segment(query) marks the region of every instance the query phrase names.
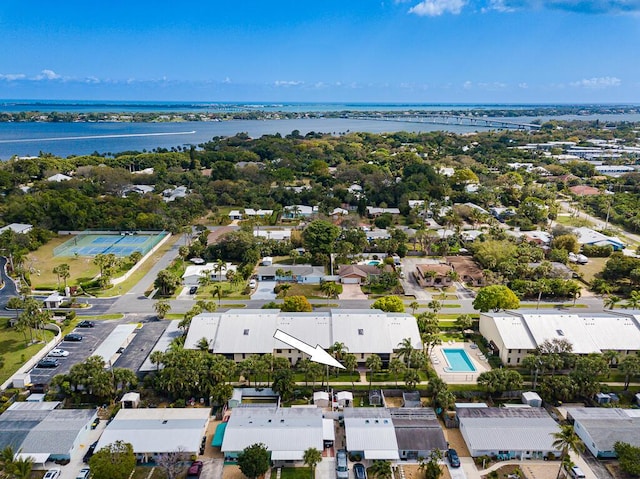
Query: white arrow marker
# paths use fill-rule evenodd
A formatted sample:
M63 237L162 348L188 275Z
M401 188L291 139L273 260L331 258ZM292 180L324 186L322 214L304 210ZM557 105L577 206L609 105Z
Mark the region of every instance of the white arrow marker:
M314 347L280 330L276 330L273 337L278 340L309 355L311 361L342 369L346 368L328 353L318 344Z

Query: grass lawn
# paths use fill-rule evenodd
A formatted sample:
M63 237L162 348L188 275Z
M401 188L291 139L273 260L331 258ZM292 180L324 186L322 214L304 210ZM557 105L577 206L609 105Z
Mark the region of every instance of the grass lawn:
M438 315L438 319L442 321L449 320L454 321L459 315L460 314L452 313L441 313L439 314ZM475 313L476 314L470 314L471 318L474 320L479 320L479 314Z
M459 304L452 304L446 303L441 306L444 308L459 308L462 306Z
M305 296L310 299L322 299L326 298L320 289L320 285L314 284L288 283L286 283L291 285L291 288L286 292L286 296ZM281 293L279 297L282 297Z
M93 264L93 259L89 257L54 257L53 249L71 238L69 235L56 237L35 251L28 254L25 263L26 267L30 269L32 285L33 289L53 289L57 288L57 276L51 271L57 266L64 263L69 264L71 276L67 279L67 284L72 286L92 279L99 273L99 269L97 265Z
M198 289L195 299L202 300L213 300L214 298L212 294L214 287L218 285L222 286L222 299L232 298L233 299L250 299L250 296L242 293L247 285L243 282L235 283L235 284L228 281L216 281L211 284L203 287L201 285ZM215 299L218 299L216 295Z
M14 373L30 358L46 344L43 342L26 346L24 334L20 333L9 327L9 318L2 318L0 324L2 329L0 343L0 355L4 360L4 364L0 370L0 383L5 381ZM45 342L50 341L54 336L52 331L44 330ZM27 331L27 341L31 337Z
M584 265L578 265L578 272L584 279L587 283L591 283L597 273L601 272L604 268L605 264L609 258L589 258L589 262Z
M589 220L585 218L575 217L568 215L558 215L555 221L558 225L559 224L567 226L580 227L592 227L593 223Z
M281 469L281 479L312 479L311 471L310 467L286 467Z

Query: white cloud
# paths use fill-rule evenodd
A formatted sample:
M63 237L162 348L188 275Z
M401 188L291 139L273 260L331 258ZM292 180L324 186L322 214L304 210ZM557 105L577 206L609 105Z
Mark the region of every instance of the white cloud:
M423 0L423 1L409 9L409 13L415 14L419 16L439 16L445 13L458 14L462 11L462 8L467 4L466 0Z
M596 77L588 79L583 79L575 82L571 82L570 86L574 87L596 89L600 89L612 87L616 87L620 86L621 82L620 78L607 76L605 77Z
M518 87L522 89L527 89L529 87L527 83L525 82L523 82L518 84Z
M12 81L21 80L26 78L26 74L0 74L0 80L8 81Z
M34 79L38 81L43 80L54 80L59 79L62 77L60 75L49 69L45 69L41 71L41 73L35 76Z
M468 90L473 88L473 83L470 81L465 81L463 85L463 89Z
M298 86L304 84L304 82L302 81L286 81L278 80L274 82L274 85L278 87L283 87Z
M226 84L230 84L232 83L231 78L227 76L227 78L226 76L222 83Z

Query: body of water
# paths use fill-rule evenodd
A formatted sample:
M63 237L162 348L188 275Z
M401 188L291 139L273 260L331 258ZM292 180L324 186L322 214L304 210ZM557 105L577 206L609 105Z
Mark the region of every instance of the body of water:
M169 148L184 145L197 145L210 140L216 136L232 136L240 132L245 132L252 137L279 133L284 136L297 129L303 135L313 131L337 135L357 131L376 133L403 131L425 132L443 130L459 133L467 133L477 131L477 127L453 125L442 125L347 119L321 118L319 119L263 120L236 120L213 122L139 123L0 123L0 159L6 160L15 155L22 156L37 156L40 151L62 156L91 154L96 151L102 153L113 153L132 150L151 150L158 147Z

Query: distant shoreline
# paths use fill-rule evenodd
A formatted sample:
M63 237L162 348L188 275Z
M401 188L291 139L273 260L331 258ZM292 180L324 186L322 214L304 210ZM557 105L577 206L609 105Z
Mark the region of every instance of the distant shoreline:
M425 116L441 114L475 118L551 117L567 115L574 115L578 119L595 115L631 115L640 113L640 106L630 105L471 105L384 105L362 104L359 109L317 109L329 106L325 104L256 105L235 104L213 105L209 104L157 103L146 104L138 103L127 104L95 103L44 103L36 102L12 103L0 100L0 122L30 122L53 123L76 122L99 123L105 122L146 123L203 122L238 120L268 120L326 118L354 119L364 116L374 116L381 118L404 115L416 115ZM296 109L311 106L316 109L302 110ZM336 104L337 108L347 106L342 104Z

